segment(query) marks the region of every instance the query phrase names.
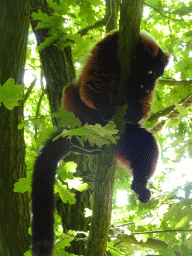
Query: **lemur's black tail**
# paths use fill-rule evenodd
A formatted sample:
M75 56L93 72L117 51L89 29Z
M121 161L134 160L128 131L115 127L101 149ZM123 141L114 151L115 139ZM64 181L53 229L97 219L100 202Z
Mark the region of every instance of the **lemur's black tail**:
M70 150L70 141L66 138L61 137L53 142L53 138L60 133L56 133L52 138L48 140L38 156L35 163L32 182L32 214L33 212L32 221L32 251L34 256L48 256L52 255L53 250L54 238L54 209L55 205L54 186L56 172L58 161L64 157Z

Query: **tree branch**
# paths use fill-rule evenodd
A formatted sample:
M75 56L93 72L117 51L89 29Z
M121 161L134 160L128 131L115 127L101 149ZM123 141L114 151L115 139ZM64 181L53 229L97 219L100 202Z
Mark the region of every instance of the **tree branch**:
M78 33L82 36L86 35L88 31L92 30L99 27L106 25L107 22L106 17L101 20L94 23L93 25L85 27L84 29L78 31Z
M105 17L101 20L96 22L92 25L85 28L77 32L82 36L83 36L87 34L88 32L89 31L102 26L106 26L107 28L107 32L109 32L117 27L117 17L115 1L110 0L106 0L106 13Z
M24 96L23 102L25 103L31 92L36 83L37 79L35 78L31 83L27 91Z
M174 232L192 232L192 230L185 230L187 229L183 230L181 229L179 230L168 230L154 231L149 231L137 232L133 232L132 236L133 235L144 234L154 234L159 233Z
M45 90L43 86L42 77L41 75L41 85L42 91L38 102L36 112L36 116L35 117L37 121L37 119L38 118L40 111L41 103L45 94ZM35 138L37 142L37 136L38 126L36 121L35 127Z
M135 57L135 49L138 42L140 28L140 24L142 16L143 6L143 0L139 0L135 1L131 0L123 0L120 9L121 14L120 19L119 29L118 48L118 56L120 63L121 75L120 80L120 84L118 84L119 89L119 93L118 98L123 98L123 95L125 95L125 84L130 72L131 64Z
M119 244L124 243L135 244L140 246L144 248L145 247L153 249L166 249L168 248L168 244L167 244L163 241L156 239L148 238L146 242L140 241L138 242L136 238L132 235L124 235L126 234L122 235L122 234L118 236L118 240L119 239L121 240L115 244L114 243L114 247L117 247Z
M167 120L167 119L179 116L180 112L176 109L176 105L173 105L166 108L165 109L155 113L156 114L151 115L147 120L148 121L151 123L155 122L160 117L166 116L166 119L165 119L161 121L155 126L150 130L151 132L155 133L162 129ZM188 95L188 96L178 103L180 105L187 109L188 108L192 105L192 93Z
M163 17L174 21L185 21L181 18L179 19L175 19L168 16L162 13L166 11L163 10L163 12L155 7L147 3L145 3L145 5L153 9ZM172 12L171 14L173 14Z
M165 85L163 84L169 85L173 85L171 86L176 85L184 85L184 86L192 84L192 80L181 80L181 81L164 79L160 79L160 81L159 79L157 85Z

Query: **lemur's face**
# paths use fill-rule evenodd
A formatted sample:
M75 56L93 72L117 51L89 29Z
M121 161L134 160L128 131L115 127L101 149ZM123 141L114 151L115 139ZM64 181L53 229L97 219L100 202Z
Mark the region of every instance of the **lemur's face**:
M163 51L159 48L159 50L157 56L153 57L146 53L143 54L142 59L139 63L136 61L138 64L139 72L138 76L138 80L142 89L145 91L152 91L154 88L156 81L159 77L163 76L165 67L167 66L166 56Z
M135 89L140 90L144 92L148 92L153 90L155 86L156 80L164 74L164 70L168 62L168 60L169 56L161 50L161 49L157 44L156 46L155 53L154 55L154 51L151 51L152 47L148 47L147 50L141 43L137 48L136 53L136 57L133 63L130 74L131 82L135 88Z

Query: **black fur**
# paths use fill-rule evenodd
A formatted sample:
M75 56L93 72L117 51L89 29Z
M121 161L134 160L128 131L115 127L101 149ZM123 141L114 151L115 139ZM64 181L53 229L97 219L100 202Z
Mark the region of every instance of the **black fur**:
M148 180L152 174L153 170L154 158L157 158L158 151L157 144L155 140L153 135L145 129L141 128L139 124L135 125L130 124L126 124L125 130L123 134L118 142L117 151L119 155L129 160L131 170L133 171L133 177L134 177L131 188L139 196L138 199L143 203L147 203L150 198L150 191L146 187Z

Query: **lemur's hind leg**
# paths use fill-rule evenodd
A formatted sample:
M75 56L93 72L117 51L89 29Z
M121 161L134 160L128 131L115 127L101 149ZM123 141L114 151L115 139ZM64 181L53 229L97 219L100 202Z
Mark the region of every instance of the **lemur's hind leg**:
M149 132L145 128L141 128L139 124L136 125L126 124L125 130L124 134L119 141L117 146L118 150L118 154L124 158L130 163L130 167L132 171L133 176L133 180L131 188L138 196L141 203L145 203L149 201L151 195L150 191L146 188L148 180L153 174L157 163L159 152L155 137Z

